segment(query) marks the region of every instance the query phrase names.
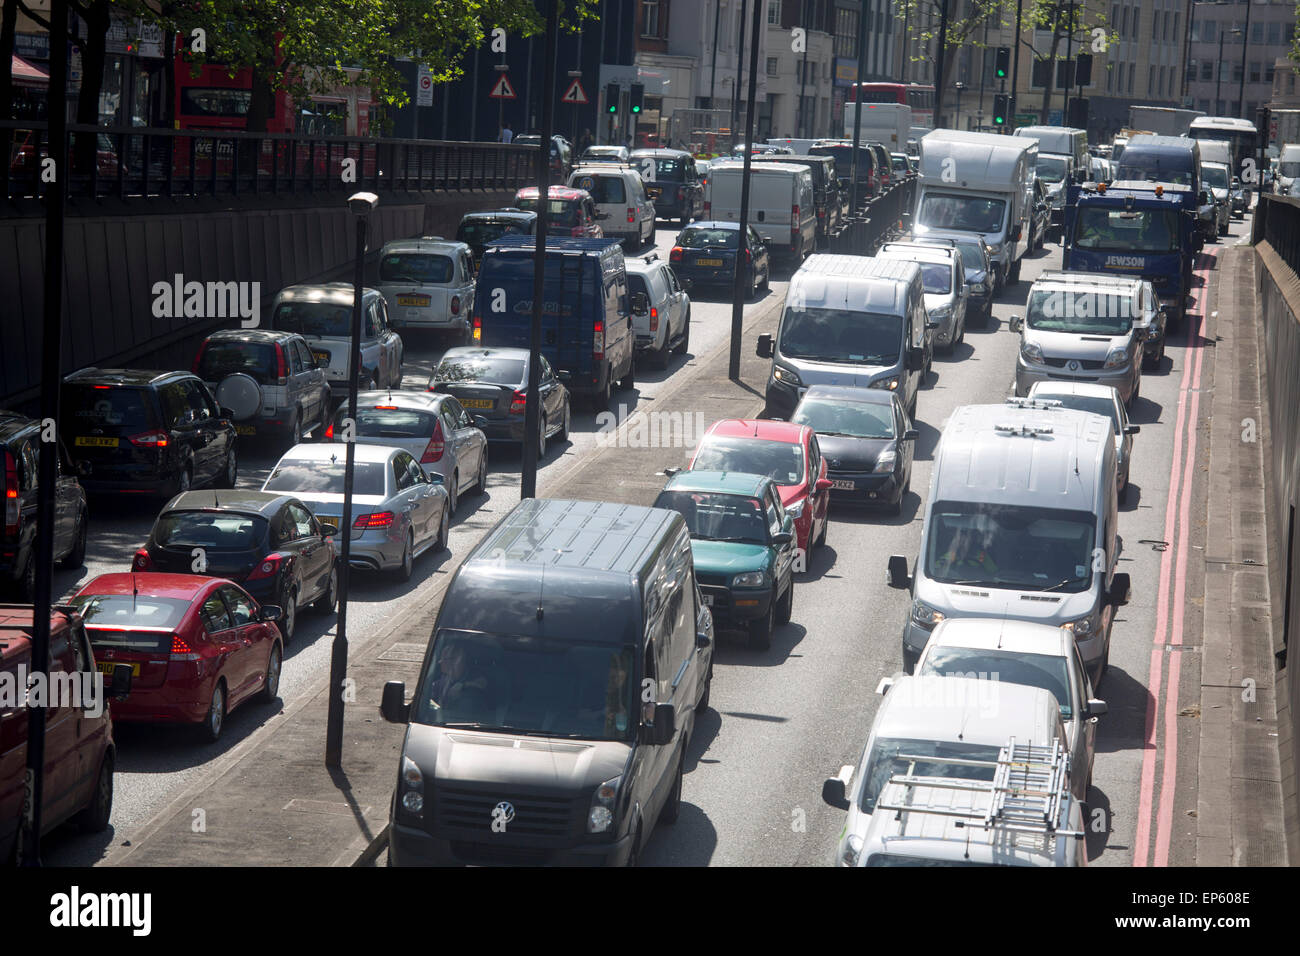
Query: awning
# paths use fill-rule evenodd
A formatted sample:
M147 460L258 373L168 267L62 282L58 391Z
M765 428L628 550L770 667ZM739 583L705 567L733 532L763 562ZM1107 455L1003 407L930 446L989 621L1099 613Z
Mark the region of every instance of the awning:
M49 77L45 72L16 55L12 55L12 75L13 81L16 85L42 87L48 86Z

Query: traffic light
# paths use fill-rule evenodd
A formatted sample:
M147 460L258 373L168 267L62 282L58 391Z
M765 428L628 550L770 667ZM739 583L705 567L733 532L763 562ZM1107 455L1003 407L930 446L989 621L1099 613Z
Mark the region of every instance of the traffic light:
M1009 71L1011 51L1009 47L998 47L996 51L995 66L995 78L999 79L1003 79L1007 78Z
M605 96L607 113L616 114L618 111L618 107L621 94L621 89L619 83L611 83L607 85Z
M993 123L997 126L1005 126L1007 122L1010 98L1008 94L995 94L994 98L993 115Z
M1079 88L1090 86L1092 82L1092 76L1093 58L1091 54L1085 53L1080 53L1076 59L1075 83Z
M644 84L631 84L629 98L630 114L638 114L642 111L644 88Z

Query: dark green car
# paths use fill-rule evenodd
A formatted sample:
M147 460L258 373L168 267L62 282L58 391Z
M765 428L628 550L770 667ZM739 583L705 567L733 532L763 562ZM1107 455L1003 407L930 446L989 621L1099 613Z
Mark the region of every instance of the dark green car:
M783 509L777 485L769 477L750 474L687 470L671 477L653 506L681 512L689 529L696 576L703 597L719 625L747 628L751 647L769 649L775 625L791 620L795 550L793 521Z

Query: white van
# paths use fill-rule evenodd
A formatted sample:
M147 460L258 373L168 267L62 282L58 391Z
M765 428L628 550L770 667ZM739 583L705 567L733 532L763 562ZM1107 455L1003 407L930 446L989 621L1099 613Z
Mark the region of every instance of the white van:
M1073 171L1086 171L1088 167L1088 138L1086 129L1054 126L1026 126L1017 128L1014 132L1014 136L1030 138L1038 142L1040 153L1045 153L1068 157Z
M788 258L799 264L815 250L817 223L812 175L805 166L775 162L750 165L749 224L768 244L772 256ZM712 164L706 189L704 219L739 222L743 179L743 161L728 160Z
M1002 405L960 406L948 421L935 454L918 559L911 575L905 557L893 554L888 560L888 581L892 588L911 589L912 603L901 634L904 670L911 673L936 624L953 617L1009 618L1071 629L1095 687L1106 669L1114 614L1129 598L1129 574L1116 571L1119 554L1116 450L1108 417L1015 397Z
M599 214L605 217L601 221L605 237L619 239L628 250L635 251L654 239L656 214L654 205L647 196L642 178L634 167L605 162L577 166L569 175L567 186L584 190L592 196Z

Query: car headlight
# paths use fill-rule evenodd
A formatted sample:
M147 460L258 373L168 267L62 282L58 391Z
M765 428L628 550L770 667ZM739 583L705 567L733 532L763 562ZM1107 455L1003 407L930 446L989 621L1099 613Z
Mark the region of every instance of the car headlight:
M1111 349L1106 358L1104 365L1107 369L1119 367L1127 364L1128 358L1128 354L1125 348L1120 347Z
M1061 625L1062 629L1072 632L1076 638L1086 638L1092 635L1096 625L1093 617L1091 615L1067 622Z
M777 365L773 367L773 378L781 383L794 386L798 386L802 385L801 379L795 371L791 369Z
M422 772L417 764L407 756L403 755L401 775L403 791L400 800L401 808L413 814L418 814L422 813L424 802L423 786L424 782Z
M840 866L849 867L856 867L862 848L862 838L855 834L850 834L845 839L838 862Z
M988 251L991 256L996 257L1001 255L1003 251L1003 244L1001 243L988 244Z
M882 452L878 458L875 466L873 470L876 473L881 473L892 472L896 465L897 458L896 451L891 449Z
M797 519L801 516L808 499L804 498L793 504L786 506L785 510L792 519Z
M927 629L931 629L946 618L942 613L918 599L914 600L911 612L911 621Z
M1037 344L1030 342L1022 342L1020 349L1020 354L1025 361L1039 364L1043 363L1043 357L1041 347Z
M762 571L748 572L736 575L732 578L731 587L746 588L756 588L765 586L766 582L766 572Z
M894 377L882 378L872 381L869 386L870 388L877 389L896 390L899 385L899 377Z
M593 834L608 832L616 823L616 800L621 779L621 775L601 783L594 792L588 816L587 832Z

